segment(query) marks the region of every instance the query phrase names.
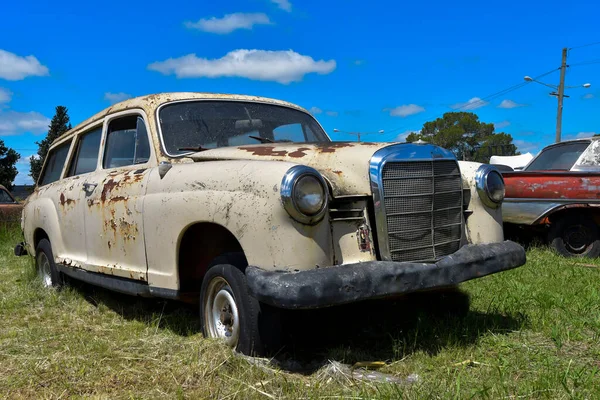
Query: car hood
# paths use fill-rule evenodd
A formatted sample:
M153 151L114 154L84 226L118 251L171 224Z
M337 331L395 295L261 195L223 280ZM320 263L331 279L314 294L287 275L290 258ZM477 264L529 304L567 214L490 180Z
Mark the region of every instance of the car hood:
M386 143L346 142L330 142L328 143L279 143L250 145L235 147L224 147L196 153L189 156L195 161L220 160L262 160L285 161L309 166L316 169L328 180L331 185L334 196L357 195L371 195L369 172L370 160L374 153L380 149L392 145L402 146L402 144Z

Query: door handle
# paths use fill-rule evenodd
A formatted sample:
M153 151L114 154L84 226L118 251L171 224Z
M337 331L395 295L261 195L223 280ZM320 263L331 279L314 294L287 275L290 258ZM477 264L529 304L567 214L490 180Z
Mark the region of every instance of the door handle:
M86 182L84 183L83 184L83 189L86 193L86 196L90 196L98 185L97 183L90 183Z

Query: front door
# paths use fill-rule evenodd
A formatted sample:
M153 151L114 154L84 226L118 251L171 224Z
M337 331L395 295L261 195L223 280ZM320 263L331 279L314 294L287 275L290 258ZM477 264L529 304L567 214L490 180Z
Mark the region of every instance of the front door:
M95 266L98 272L138 280L147 281L147 265L143 230L143 206L149 172L149 162L151 155L147 126L142 116L138 114L130 114L112 118L108 121L99 170L86 181L87 187L94 187L87 198L87 210L85 214L88 263Z

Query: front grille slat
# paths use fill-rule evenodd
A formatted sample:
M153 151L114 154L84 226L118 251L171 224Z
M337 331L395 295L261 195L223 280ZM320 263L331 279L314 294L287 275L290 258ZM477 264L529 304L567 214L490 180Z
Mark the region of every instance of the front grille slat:
M433 160L427 161L387 162L382 171L382 199L386 214L388 238L387 238L390 257L393 261L434 261L459 249L462 230L462 184L458 163L454 160Z

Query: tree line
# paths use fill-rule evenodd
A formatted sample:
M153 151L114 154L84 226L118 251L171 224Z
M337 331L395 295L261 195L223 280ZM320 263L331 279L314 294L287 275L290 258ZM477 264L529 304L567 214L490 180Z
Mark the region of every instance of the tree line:
M481 122L476 114L469 112L447 112L442 117L429 122L424 123L421 131L408 134L406 142L415 142L419 140L434 144L450 150L454 153L459 160L464 160L488 163L492 154L513 155L518 155L511 135L503 132L496 133L494 124ZM70 118L66 106L57 106L53 117L48 128L48 132L44 139L36 143L38 146L37 155L32 156L30 162L30 175L35 183L38 179L45 159L52 142L71 128ZM15 150L5 146L4 141L0 140L0 183L10 189L18 172L16 166L20 156Z

